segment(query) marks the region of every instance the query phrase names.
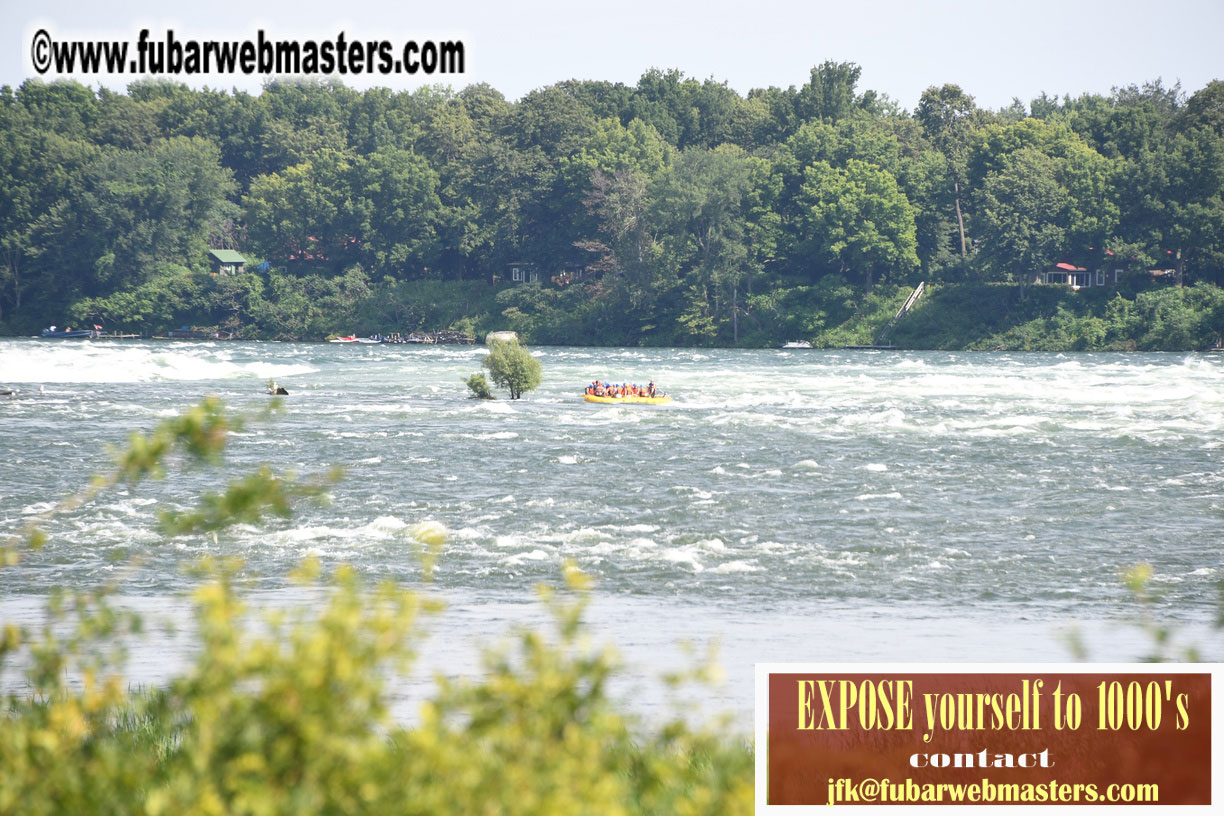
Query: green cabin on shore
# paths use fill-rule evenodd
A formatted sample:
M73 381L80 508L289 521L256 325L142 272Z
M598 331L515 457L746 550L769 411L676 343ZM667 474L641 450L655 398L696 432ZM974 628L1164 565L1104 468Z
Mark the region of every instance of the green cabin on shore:
M218 249L209 251L213 274L232 276L243 272L246 259L238 252L234 250Z

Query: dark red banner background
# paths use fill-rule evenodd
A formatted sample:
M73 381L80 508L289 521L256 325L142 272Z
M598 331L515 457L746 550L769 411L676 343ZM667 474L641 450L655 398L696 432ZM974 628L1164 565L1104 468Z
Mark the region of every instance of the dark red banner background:
M830 778L889 780L895 782L974 784L985 778L993 784L1094 784L1101 793L1111 784L1159 785L1159 804L1211 804L1211 687L1209 674L1156 673L1116 674L937 674L901 673L893 674L769 674L768 803L772 805L827 805ZM845 730L799 730L800 681L840 681L912 681L912 730L863 730L853 708ZM928 729L924 694L1019 694L1024 680L1041 682L1039 730L993 730L988 707L985 728L947 731L937 727L929 743L922 740ZM1051 767L1010 768L1000 767L911 767L912 754L979 754L983 749L989 754L1036 754L1047 750ZM1151 696L1161 709L1159 727L1150 730L1152 705L1140 722L1127 723L1124 711L1113 710L1118 729L1099 730L1100 683L1114 691L1114 700L1124 700L1138 688L1144 695L1154 681L1160 692ZM1064 709L1070 693L1078 694L1082 708L1079 729L1054 729L1054 690L1061 683ZM811 720L824 716L825 709L818 689L810 699ZM840 699L834 697L835 718L824 725L838 725ZM1187 715L1177 710L1181 698ZM1172 686L1166 699L1166 681ZM886 707L875 706L877 715Z

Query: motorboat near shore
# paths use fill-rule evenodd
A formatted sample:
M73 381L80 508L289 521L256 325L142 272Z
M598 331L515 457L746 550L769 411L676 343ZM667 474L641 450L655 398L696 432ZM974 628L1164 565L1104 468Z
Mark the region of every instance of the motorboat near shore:
M43 330L39 336L41 339L90 339L102 336L102 332L98 329L80 329L74 330L69 327L62 329L58 329L54 325Z
M384 335L380 333L365 337L351 335L328 338L328 342L342 344L400 344L423 345L445 344L472 345L476 342L475 337L460 331L447 329L439 331L415 331L405 335L399 332Z
M339 337L330 339L328 342L333 343L368 344L378 344L383 342L381 339L350 336Z
M812 344L807 341L799 340L801 341L789 341L778 347L781 349L812 349Z
M95 325L92 329L73 329L69 327L58 329L53 325L43 330L36 338L41 339L99 339L108 340L131 339L138 339L142 336L136 334L112 333L104 330L99 326Z

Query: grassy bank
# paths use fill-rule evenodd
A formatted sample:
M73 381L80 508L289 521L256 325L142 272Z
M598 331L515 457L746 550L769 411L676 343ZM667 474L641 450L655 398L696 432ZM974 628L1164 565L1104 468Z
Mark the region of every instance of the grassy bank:
M820 349L875 343L911 291L910 285L877 284L868 294L839 275L827 275L814 283L789 281L765 293L744 293L731 318L715 318L694 308L691 293L679 288L657 299L635 303L614 278L560 288L550 285L452 281L373 280L356 267L339 276L264 274L218 277L170 267L134 290L74 302L59 314L0 325L0 334L29 335L50 324L103 325L108 331L155 335L184 326L225 330L240 339L320 340L332 335L455 329L480 336L491 330L512 329L530 343L607 346L665 346L774 347L788 340L807 340ZM1066 286L975 283L932 284L909 314L895 325L886 339L896 347L915 349L1073 351L1088 350L1196 350L1216 345L1224 333L1224 289L1205 282L1185 287L1135 282L1118 287L1075 291Z
M897 325L892 337L897 346L919 349L1053 351L1182 351L1202 349L1215 345L1224 331L1224 290L1206 283L1188 287L1165 286L1132 292L1104 288L1074 291L1064 286L1029 286L1022 292L1014 285L965 283L933 286L906 318Z

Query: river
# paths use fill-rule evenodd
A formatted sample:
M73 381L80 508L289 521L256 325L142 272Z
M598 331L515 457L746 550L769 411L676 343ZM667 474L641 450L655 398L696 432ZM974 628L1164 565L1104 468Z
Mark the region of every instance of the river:
M305 555L416 586L421 576L410 528L425 521L446 527L447 538L431 591L449 602L425 654L433 669L475 671L475 643L493 638L515 622L541 622L532 587L559 580L560 565L571 559L595 579L592 630L621 649L635 678L684 662L677 641L719 642L729 682L716 696L732 712L750 712L753 661L1059 661L1071 658L1063 634L1079 626L1095 659L1132 660L1151 646L1126 620L1137 608L1119 577L1132 564L1152 565L1157 617L1211 644L1204 627L1216 610L1224 528L1224 471L1220 467L1224 409L1224 354L1071 354L653 349L538 347L545 381L519 402L470 400L462 379L481 368L479 347L136 341L0 340L0 387L20 388L17 398L0 397L0 529L10 531L109 465L107 449L211 394L236 412L259 412L270 377L290 390L278 419L251 424L232 440L226 471L200 469L118 491L52 522L49 545L0 573L0 617L28 621L54 586L96 586L139 553L139 565L124 567L120 595L149 614L181 614L186 566L205 553L242 555L257 595L275 604L294 600L285 576ZM261 463L307 476L340 464L346 471L327 504L303 504L291 519L164 543L153 528L157 510L180 505ZM652 377L675 398L664 407L585 404L578 395L590 379L644 382ZM137 679L156 679L176 663L154 647L132 659Z

